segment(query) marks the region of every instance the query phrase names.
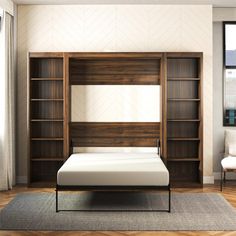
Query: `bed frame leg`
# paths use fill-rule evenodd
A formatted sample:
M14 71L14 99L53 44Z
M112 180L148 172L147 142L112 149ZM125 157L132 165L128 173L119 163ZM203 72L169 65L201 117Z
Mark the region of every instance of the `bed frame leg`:
M171 210L171 191L170 184L168 185L169 199L169 204L168 211L170 214Z
M55 189L56 193L56 212L59 212L58 207L58 189L56 185L56 191Z

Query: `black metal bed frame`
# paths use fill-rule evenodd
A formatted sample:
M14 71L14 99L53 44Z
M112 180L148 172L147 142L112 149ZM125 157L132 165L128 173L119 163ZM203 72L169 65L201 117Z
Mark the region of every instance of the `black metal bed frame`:
M167 186L77 186L59 185L57 184L55 189L56 193L56 212L63 211L82 211L87 212L85 211L98 212L111 212L109 211L115 212L113 211L120 212L151 212L171 212L171 191L170 184ZM167 190L168 192L168 209L164 209L144 210L94 210L72 210L74 209L69 210L65 209L61 210L60 211L58 206L59 204L59 199L58 192L61 191L155 191L158 190Z
M82 211L87 212L85 211L98 212L96 211L105 212L113 211L123 212L121 211L130 212L167 212L171 213L171 194L170 181L168 186L119 186L114 185L110 186L106 185L100 186L86 186L80 185L82 186L64 185L60 185L56 184L56 190L55 188L56 194L56 212L63 211ZM59 203L59 199L58 192L61 191L161 191L159 190L164 190L168 191L168 209L146 210L94 210L72 210L74 209L69 210L63 209L65 210L59 210L58 203ZM157 154L160 155L160 141L161 140L157 139Z

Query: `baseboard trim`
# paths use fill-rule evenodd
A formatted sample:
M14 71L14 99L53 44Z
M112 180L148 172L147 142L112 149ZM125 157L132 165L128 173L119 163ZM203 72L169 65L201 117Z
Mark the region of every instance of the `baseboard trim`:
M236 180L236 173L232 172L227 172L226 177L226 179L232 180ZM221 172L214 172L213 175L214 175L214 179L216 180L220 180L221 178Z
M211 176L203 176L203 184L214 184L214 176L213 175Z
M16 176L16 183L19 184L27 184L27 176Z

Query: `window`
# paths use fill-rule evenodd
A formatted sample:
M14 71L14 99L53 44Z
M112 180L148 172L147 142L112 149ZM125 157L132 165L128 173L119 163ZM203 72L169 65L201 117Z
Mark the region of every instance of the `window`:
M223 75L224 83L224 103L223 118L223 122L224 126L236 126L236 22L224 22L223 25L223 55L224 53L223 60L223 67L224 77Z

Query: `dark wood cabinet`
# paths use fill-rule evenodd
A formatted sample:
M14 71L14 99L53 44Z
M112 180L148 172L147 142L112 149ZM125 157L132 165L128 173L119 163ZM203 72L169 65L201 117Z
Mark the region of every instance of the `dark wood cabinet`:
M55 183L57 171L63 163L65 157L64 142L64 127L66 126L66 122L64 112L64 100L65 80L63 71L64 63L63 53L40 53L36 54L29 54L29 59L28 98L28 129L29 145L28 182L29 186L48 186Z
M202 53L165 53L166 67L163 86L162 88L164 100L163 120L164 124L163 131L164 129L163 140L165 149L164 153L170 173L171 182L175 186L187 186L202 185L202 173L203 168L202 145L203 141L202 132L203 123L202 118L202 94L201 90L202 76Z

